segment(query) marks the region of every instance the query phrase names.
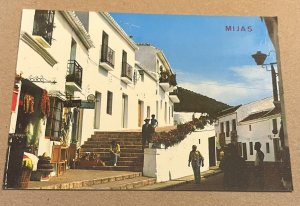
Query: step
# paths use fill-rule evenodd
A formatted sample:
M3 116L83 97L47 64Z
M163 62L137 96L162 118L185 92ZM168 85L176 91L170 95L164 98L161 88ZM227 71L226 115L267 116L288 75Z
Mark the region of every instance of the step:
M135 141L117 141L118 144L123 145L140 145L142 144L142 140L137 140ZM106 145L111 145L111 142L110 141L106 141L94 139L88 141L87 142L95 144L99 144L100 143Z
M140 172L134 172L130 174L128 174L118 175L114 176L97 178L88 180L84 180L69 182L61 183L45 186L30 188L31 189L75 189L80 189L84 187L87 187L98 184L103 184L111 182L121 181L123 180L136 178L142 176L142 173Z
M143 167L141 166L98 166L84 167L80 166L79 169L87 169L98 170L102 170L119 171L126 171L141 172L143 171Z
M118 161L119 162L127 161L140 162L142 161L143 163L144 159L143 157L120 157ZM108 157L104 158L101 158L102 161L108 161L111 159Z
M136 162L130 161L118 161L117 164L119 166L131 166L142 167L143 165L143 161L138 162L137 160ZM108 160L106 161L105 161L107 166L111 165L109 163L111 162Z
M109 152L109 149L107 148L99 148L83 147L85 148L81 148L80 151L81 152ZM121 148L120 151L121 149L121 153L143 153L143 152L142 148L137 149L125 148Z
M144 156L144 154L142 153L122 153L122 151L120 157L132 157L143 158ZM98 154L100 158L103 157L110 157L110 153L108 152L94 152L97 156Z
M97 143L95 144L87 142L86 142L80 147L83 148L110 148L110 145L106 144ZM142 145L120 145L121 148L124 149L122 148L127 149L135 149L142 148Z
M142 177L136 177L131 179L127 179L119 181L106 183L94 185L87 187L81 188L83 189L102 190L133 190L137 188L155 184L156 183L156 179L154 178L144 177L140 176Z
M133 140L137 139L141 139L143 137L139 135L135 136L131 135L133 136L124 135L120 134L121 135L91 135L90 139L91 138L96 138L103 139L112 140L110 141L117 139Z
M141 135L141 132L134 132L118 131L97 131L93 133L96 135L113 135L117 134L130 135Z

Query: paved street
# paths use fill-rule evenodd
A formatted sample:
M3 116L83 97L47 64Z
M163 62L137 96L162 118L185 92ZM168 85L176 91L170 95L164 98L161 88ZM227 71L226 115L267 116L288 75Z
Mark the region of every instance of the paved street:
M225 190L223 186L223 179L224 175L225 174L221 173L206 178L202 178L201 184L195 184L194 182L190 182L183 184L173 186L160 189L160 190L169 191L219 191L223 191ZM276 168L272 167L266 167L265 170L265 184L264 191L287 191L282 187L280 179L279 172ZM250 171L248 183L249 181L249 183L248 187L244 189L237 191L260 191L255 184L255 180L253 175Z

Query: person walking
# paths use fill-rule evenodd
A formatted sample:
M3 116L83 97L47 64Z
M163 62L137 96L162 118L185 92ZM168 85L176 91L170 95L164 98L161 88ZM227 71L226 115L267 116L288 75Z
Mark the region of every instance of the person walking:
M194 175L195 183L198 184L200 183L201 179L200 169L200 165L204 166L204 159L200 152L200 151L197 150L197 146L195 145L193 145L192 148L192 150L189 155L188 166L189 168L190 166L190 162L192 165Z
M150 125L149 123L150 119L146 119L144 120L145 122L142 127L142 148L144 149L147 141L148 144L149 143L150 135Z
M117 162L120 157L120 145L118 144L117 143L114 139L111 143L110 149L109 149L111 156L111 162L113 166L116 166Z
M264 167L263 162L264 158L264 154L261 150L261 143L259 142L255 142L254 148L256 151L256 156L254 164L254 176L256 184L260 190L263 190L264 188Z

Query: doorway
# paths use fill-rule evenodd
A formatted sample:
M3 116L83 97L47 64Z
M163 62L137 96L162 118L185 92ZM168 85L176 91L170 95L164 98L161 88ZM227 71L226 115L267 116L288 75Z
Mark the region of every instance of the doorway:
M128 96L124 94L122 96L122 118L121 125L122 123L122 128L127 128L128 120L127 122L128 118Z
M216 166L216 151L215 138L214 136L209 138L208 139L209 159L209 164L210 168L212 166Z
M279 159L280 151L279 138L274 138L273 141L274 151L274 155L275 161L279 161L280 157Z
M94 121L94 129L98 129L100 128L100 124L101 110L101 93L97 92L95 94L96 103L95 101L95 106Z
M143 102L142 101L138 101L138 127L141 127L142 125L143 120L142 122L143 119Z
M247 144L245 143L241 144L243 145L243 156L244 160L247 160Z

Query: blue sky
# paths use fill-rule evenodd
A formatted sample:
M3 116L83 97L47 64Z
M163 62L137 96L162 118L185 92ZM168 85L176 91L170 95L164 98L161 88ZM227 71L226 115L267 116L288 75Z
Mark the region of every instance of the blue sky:
M133 40L137 43L149 43L161 49L165 54L177 76L178 85L183 87L232 105L243 104L270 96L272 95L271 74L255 64L251 56L259 50L265 53L274 50L273 46L268 36L264 22L258 17L239 17L183 15L172 15L130 14L110 13L127 34L133 36ZM273 52L265 62L274 62L276 58ZM226 31L225 26L235 27L235 31ZM236 31L238 26L241 30L243 26L247 31ZM248 32L248 27L252 28Z

